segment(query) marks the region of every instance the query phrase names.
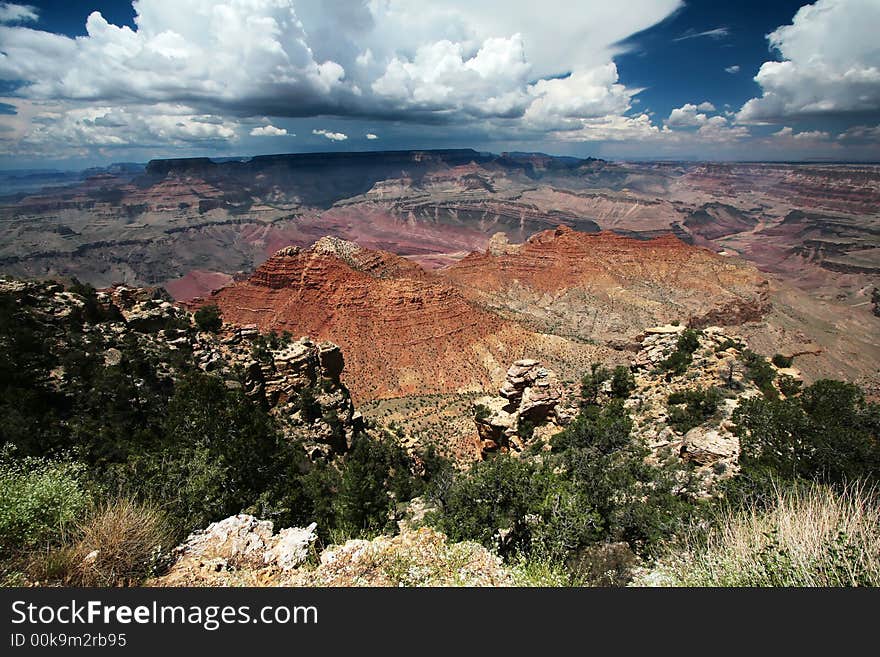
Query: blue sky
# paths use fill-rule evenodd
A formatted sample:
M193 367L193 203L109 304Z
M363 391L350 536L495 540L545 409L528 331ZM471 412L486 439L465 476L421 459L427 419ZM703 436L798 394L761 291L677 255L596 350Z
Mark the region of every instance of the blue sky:
M657 0L505 1L449 0L427 3L415 0L154 0L123 1L32 0L26 3L0 2L0 169L46 166L69 168L157 157L467 146L489 151L524 150L619 159L763 159L880 160L880 54L875 31L880 22L880 0L757 1Z

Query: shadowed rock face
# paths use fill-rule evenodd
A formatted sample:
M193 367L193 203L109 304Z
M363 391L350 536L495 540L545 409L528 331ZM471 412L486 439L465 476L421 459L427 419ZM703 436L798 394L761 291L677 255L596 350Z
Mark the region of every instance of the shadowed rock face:
M708 203L691 213L683 224L693 233L710 242L715 239L753 229L758 223L757 219L737 208L723 203Z
M535 235L523 246L493 241L500 254L474 253L449 269L427 272L409 260L334 238L323 238L308 249L288 247L279 251L247 279L216 292L208 301L219 305L226 321L332 340L346 353L346 382L359 400L414 394L466 391L501 385L509 362L527 354L542 357L572 376L604 350L581 340L592 337L624 339L665 317L689 320L711 313L741 322L746 306L759 316L763 307L762 280L754 270L670 237L647 241L606 234L592 235L560 228ZM563 327L580 341L571 341L549 333L564 334ZM549 326L549 316L557 317L557 326Z

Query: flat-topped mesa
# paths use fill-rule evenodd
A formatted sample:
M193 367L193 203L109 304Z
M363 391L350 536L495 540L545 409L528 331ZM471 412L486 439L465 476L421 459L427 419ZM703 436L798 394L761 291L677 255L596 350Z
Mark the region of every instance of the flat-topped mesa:
M686 250L693 247L683 241L672 232L665 232L649 239L639 239L609 231L585 232L576 230L566 225L560 225L554 229L546 230L533 234L522 244L511 243L505 233L496 233L490 239L485 254L487 256L507 256L529 251L529 246L549 247L561 251L583 251L586 246L603 250L619 249L629 251L661 249Z
M686 250L694 248L680 239L672 232L665 232L649 239L639 239L606 230L595 232L584 232L576 230L566 225L559 225L555 229L545 230L534 234L526 240L526 244L537 245L562 245L569 244L581 246L586 245L617 246L629 249L669 248Z

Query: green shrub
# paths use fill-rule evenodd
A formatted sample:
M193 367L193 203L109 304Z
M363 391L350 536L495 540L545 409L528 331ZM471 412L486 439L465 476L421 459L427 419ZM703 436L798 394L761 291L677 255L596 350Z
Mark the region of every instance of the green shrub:
M774 399L779 396L773 382L776 376L776 372L766 360L765 358L750 350L743 351L743 360L746 370L746 378L754 383L767 399Z
M251 353L252 358L262 363L271 363L273 358L266 336L261 334L256 336L252 342Z
M222 326L222 318L220 310L218 306L213 304L209 304L201 307L195 312L194 317L196 323L200 330L208 332L216 332L220 330Z
M302 389L296 399L293 400L294 406L294 412L299 412L301 420L307 423L314 422L322 417L322 408L317 399L318 394L320 394L320 388L316 389L311 387L307 387Z
M503 453L473 466L470 471L456 473L432 521L455 540L475 540L509 558L558 564L567 562L598 542L626 541L638 554L650 554L661 541L681 529L698 507L682 492L688 488L688 473L679 466L646 464L647 448L631 437L632 423L621 400L617 399L604 406L586 405L576 419L551 441L552 451L538 459L517 458ZM579 569L590 559L583 557Z
M120 483L112 488L166 503L176 527L183 531L203 526L212 521L258 505L262 514L288 526L300 521L302 488L299 481L306 458L301 445L282 438L269 415L240 391L227 389L220 379L202 374L192 374L178 383L169 402L159 435L132 451L125 460L107 474Z
M773 355L771 361L773 365L779 368L790 368L793 362L793 358L784 356L778 353Z
M802 387L802 382L789 375L782 375L777 378L779 389L785 397L792 397L800 394Z
M584 509L591 509L598 517L602 540L612 542L625 541L636 554L645 555L653 553L662 542L686 527L690 519L699 509L687 492L691 487L689 470L676 459L656 464L645 463L650 451L638 441L632 439L615 447L614 442L600 439L587 447L568 449L560 455L559 467L563 469L565 479L571 482L578 495L577 504Z
M382 441L363 436L356 440L352 450L343 460L337 493L333 498L334 525L346 536L355 537L376 534L393 529L395 507L398 502L410 500L421 490L411 472L413 465L412 460L403 449L388 435Z
M743 401L733 415L741 446L740 461L745 471L765 471L788 480L804 479L809 480L817 479L830 484L842 483L856 479L880 480L880 405L866 402L859 388L852 384L830 380L821 380L804 389L800 396L782 400L755 398Z
M536 426L535 422L529 419L521 417L517 424L516 434L524 444L528 444L532 440ZM536 444L535 447L539 447L540 444Z
M554 452L561 453L567 450L594 447L604 452L609 452L626 446L630 441L630 435L633 425L620 400L615 400L603 408L597 407L584 408L565 430L555 435L551 440L551 445Z
M118 321L123 318L115 306L108 307L101 304L98 300L97 291L92 285L82 283L77 279L73 277L71 285L67 289L68 292L78 295L84 303L82 315L87 322L97 323L111 321Z
M715 353L719 353L726 350L731 349L741 350L745 347L741 342L734 340L730 338L725 338L725 340L715 348Z
M692 329L685 329L680 335L677 342L677 350L691 354L693 354L699 347L699 333Z
M617 366L614 370L611 380L611 393L614 398L624 398L628 397L630 393L636 389L636 386L633 374L627 366Z
M6 447L0 454L0 552L12 552L46 543L56 543L61 539L63 532L85 509L88 499L83 482L84 470L80 464L36 458L15 458L12 450Z
M597 363L593 363L590 372L584 374L581 380L581 396L583 405L588 406L597 404L602 384L612 377L612 373L606 368Z
M491 414L491 410L486 406L482 404L478 404L474 407L475 411L475 420L479 422L488 419Z
M671 375L680 375L685 373L692 360L693 353L699 348L699 336L698 332L692 329L685 329L680 335L677 341L675 350L663 361L660 364L660 368L666 371Z
M565 555L568 550L599 537L597 528L599 520L589 509L579 505L576 493L570 484L562 480L548 466L502 454L487 461L476 463L468 473L459 473L446 496L446 503L437 521L443 531L454 540L475 540L507 557L538 556L557 559Z
M670 394L668 398L668 424L681 433L685 433L691 429L704 423L715 415L721 396L720 392L715 386L704 390L694 389Z

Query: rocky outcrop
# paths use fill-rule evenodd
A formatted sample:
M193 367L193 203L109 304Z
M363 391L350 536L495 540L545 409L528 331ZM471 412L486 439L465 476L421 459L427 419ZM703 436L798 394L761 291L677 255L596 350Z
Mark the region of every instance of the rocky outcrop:
M475 542L450 543L445 535L427 527L403 531L395 537L380 536L372 540L353 540L326 548L317 558L317 565L307 561L315 548L315 524L305 528L287 528L273 534L272 523L246 515L238 515L213 523L205 530L193 533L175 552L175 561L167 572L147 584L154 586L299 586L320 587L405 586L509 586L515 583L512 573L504 567L500 558Z
M523 451L529 442L535 439L549 438L573 417L575 411L564 406L567 394L554 372L543 367L540 362L530 359L517 360L508 370L498 397L484 397L475 401L473 407L479 441L478 450L483 457L497 451L518 453Z
M328 548L320 555L320 565L313 570L301 569L292 580L293 585L315 586L512 586L515 580L504 566L500 558L478 544L469 542L449 543L445 535L426 526L414 531L405 531L394 537L381 536L372 540L349 540L345 544Z
M293 570L307 559L311 545L317 539L315 522L305 528L285 528L277 534L273 534L273 522L265 520L261 521L250 515L240 514L211 524L205 529L191 534L178 550L179 555L178 566L183 562L200 562L213 561L215 566L221 560L223 566L255 566L274 565L283 570Z
M341 381L345 361L339 346L328 342L315 342L306 337L296 340L288 336L269 339L255 326L225 326L219 334L198 331L190 312L171 303L162 288L136 288L118 285L85 297L58 284L0 279L0 293L32 308L42 323L55 328L59 348L68 343L71 330L84 334L87 343L98 345L106 367L122 366L133 342L139 353L148 356L157 378L176 380L184 374L180 364L193 365L224 381L229 389L239 389L270 412L287 438L302 443L311 457L330 459L349 450L356 433L363 429L363 419L356 411L348 390ZM62 389L69 383L65 369L61 367L48 374L55 387ZM182 352L179 359L170 357L172 352Z
M110 303L120 310L128 326L133 330L146 333L152 333L178 325L184 325L188 326L191 322L187 312L173 304L173 300L163 288L136 288L120 285L116 285L108 289L102 291L99 300L106 304Z
M348 390L341 380L345 362L341 349L331 342L315 342L306 336L299 339L280 337L266 339L255 325L234 326L226 325L223 339L215 340L201 333L199 342L193 344L193 354L201 368L225 378L229 387L238 385L235 375L236 370L243 373L241 384L246 395L267 406L288 438L301 442L311 458L331 458L346 451L351 447L356 433L364 428L363 418L355 409Z
M679 337L686 327L667 325L648 329L642 337L641 346L631 362L636 388L625 403L634 421L634 434L643 440L658 459L674 455L694 465L708 488L716 479L731 476L738 469L739 443L731 417L742 400L762 394L748 379L743 359L746 346L745 340L718 327L709 327L697 332L698 345L686 370L680 374L673 374L663 368L663 362L676 350ZM670 422L670 395L692 391L705 391L715 388L720 396L715 414L682 434ZM780 371L797 377L796 370Z
M204 530L195 532L188 537L185 542L174 550L174 561L166 573L151 583L156 586L215 586L228 584L228 573L236 571L270 573L287 573L302 565L310 555L317 537L315 522L304 528L286 528L274 534L272 521L259 520L250 515L240 514L211 524Z
M682 439L679 455L683 460L691 462L698 466L707 466L719 463L733 464L738 457L739 447L739 441L732 438L728 431L723 432L713 428L695 427L687 432Z

